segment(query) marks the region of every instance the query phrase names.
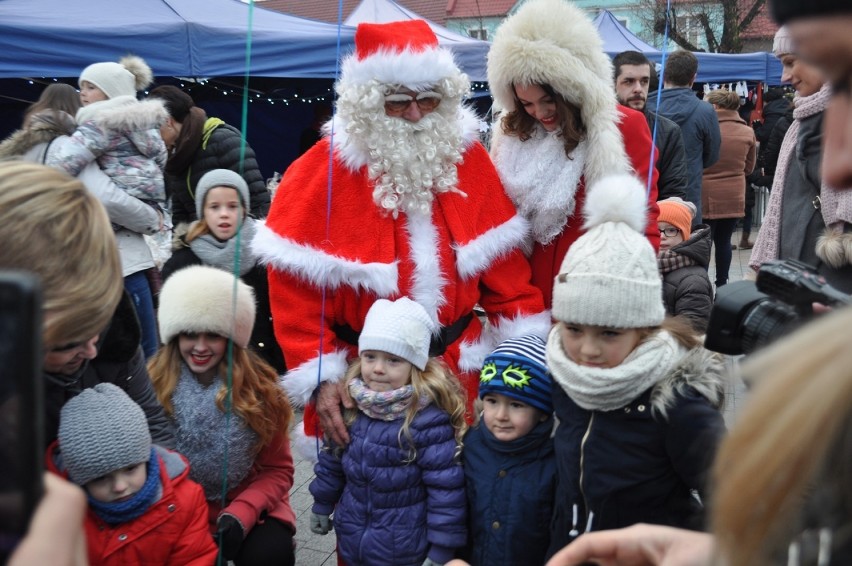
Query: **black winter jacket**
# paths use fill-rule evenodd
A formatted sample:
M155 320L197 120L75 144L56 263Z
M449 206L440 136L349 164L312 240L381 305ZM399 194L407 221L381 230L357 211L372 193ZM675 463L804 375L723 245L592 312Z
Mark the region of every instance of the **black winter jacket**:
M658 184L658 200L674 197L686 198L688 182L688 176L686 156L682 135L678 124L663 116L645 110L645 116L653 136L656 118L656 143L659 153L656 166L659 173Z
M47 445L53 442L57 436L61 409L67 401L80 393L83 389L92 387L99 383L111 383L120 387L144 410L153 442L166 448L175 449L175 432L156 396L147 371L146 362L140 344L141 331L130 296L125 293L108 328L98 343L98 355L92 360L85 362L74 376L45 374L45 440Z
M782 144L786 133L793 121L793 108L791 106L786 113L775 121L766 143L761 145L757 165L754 172L749 177L749 182L761 186L771 188L774 180L774 176ZM761 166L763 170L763 175L759 174Z
M254 289L256 301L256 318L250 341L253 350L281 374L286 373L286 367L282 351L275 338L270 310L267 269L264 265L258 264L240 279ZM202 260L188 247L184 247L175 251L171 257L164 265L162 271L162 279L164 283L174 272L186 267L203 264Z
M197 149L188 170L178 175L166 175L166 187L172 199L172 218L174 224L187 223L197 219L195 201L195 189L201 177L210 170L222 168L240 172L240 152L242 137L239 130L227 124L221 124L210 131L206 131L201 144ZM258 166L254 150L246 143L242 175L249 187L250 199L250 212L254 218L262 218L266 216L270 205L270 194Z
M705 333L713 301L713 290L707 271L712 246L712 242L709 225L701 225L692 231L690 239L673 247L670 251L694 260L696 264L676 269L663 273L663 295L666 312L672 316L681 315L687 317L695 330L701 334Z
M723 363L720 355L698 348L688 353L669 374L624 407L611 411L591 411L581 408L556 383L552 389L554 411L560 423L553 437L558 469L558 483L548 556L552 555L588 529L594 531L625 527L641 522L688 528L702 528L702 506L692 493L696 491L703 497L708 473L719 442L725 431L720 408L723 396ZM664 403L667 407L665 418L658 411Z

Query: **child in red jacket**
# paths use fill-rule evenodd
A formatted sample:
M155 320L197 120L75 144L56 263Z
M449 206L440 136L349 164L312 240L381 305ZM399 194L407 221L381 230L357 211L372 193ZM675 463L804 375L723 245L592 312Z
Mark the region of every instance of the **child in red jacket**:
M84 524L90 566L153 564L181 566L206 566L214 564L217 549L207 527L207 507L201 487L188 478L189 465L181 455L153 445L144 412L123 390L113 384L103 383L87 389L66 403L61 412L58 440L48 449L47 461L49 470L65 476L85 489L90 504Z

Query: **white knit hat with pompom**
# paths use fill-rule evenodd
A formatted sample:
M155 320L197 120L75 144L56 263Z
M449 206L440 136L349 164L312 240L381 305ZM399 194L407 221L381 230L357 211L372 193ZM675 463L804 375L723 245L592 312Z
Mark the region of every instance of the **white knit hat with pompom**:
M84 69L79 78L79 83L88 82L96 86L110 99L120 96L136 96L137 91L147 88L153 81L153 72L141 57L129 55L122 58L118 63L112 62L103 62L90 65Z

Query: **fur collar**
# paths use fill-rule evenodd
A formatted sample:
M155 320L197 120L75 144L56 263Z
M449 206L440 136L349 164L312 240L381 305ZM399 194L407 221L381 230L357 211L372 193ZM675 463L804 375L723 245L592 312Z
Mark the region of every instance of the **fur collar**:
M728 378L725 370L723 356L700 347L689 351L662 380L657 383L652 389L650 402L654 411L666 418L668 409L674 405L678 396L682 395L686 388L691 387L708 400L713 406L721 411L724 407L724 400L725 382Z
M14 132L0 144L0 158L10 158L22 156L35 146L48 143L60 136L72 134L76 125L72 117L63 112L55 116L44 114L41 120L27 128L20 129Z
M168 114L162 99L155 98L139 101L133 96L120 96L114 98L94 103L83 107L77 112L76 121L81 125L87 122L93 122L99 127L109 130L129 130L133 131L160 127L168 118Z
M369 163L369 148L364 147L348 135L346 130L347 122L339 116L335 116L322 126L323 135L330 136L333 128L333 137L332 142L336 157L349 170L355 172ZM479 120L474 111L466 106L462 106L459 113L459 119L462 124L463 135L466 149L479 140Z

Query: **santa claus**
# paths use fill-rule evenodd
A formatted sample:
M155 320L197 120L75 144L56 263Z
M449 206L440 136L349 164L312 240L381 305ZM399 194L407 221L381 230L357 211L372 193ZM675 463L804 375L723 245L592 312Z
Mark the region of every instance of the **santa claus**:
M478 142L478 120L461 102L470 85L448 50L439 47L436 36L424 21L359 25L355 37L356 50L343 61L334 118L325 127L325 137L286 170L265 223L253 242L254 249L270 266L270 296L275 332L290 369L282 382L294 403L305 405L303 442L296 444L304 454L317 454L319 423L337 444L349 441L340 413L340 403L349 401L336 386L357 354L357 339L371 304L379 298L409 297L424 307L438 328L429 354L441 357L459 376L471 400L475 398L483 358L503 339L529 334L545 337L551 323L539 291L530 284L530 268L519 248L529 232L528 222L515 211L483 146ZM487 314L487 329L472 310L478 304Z

